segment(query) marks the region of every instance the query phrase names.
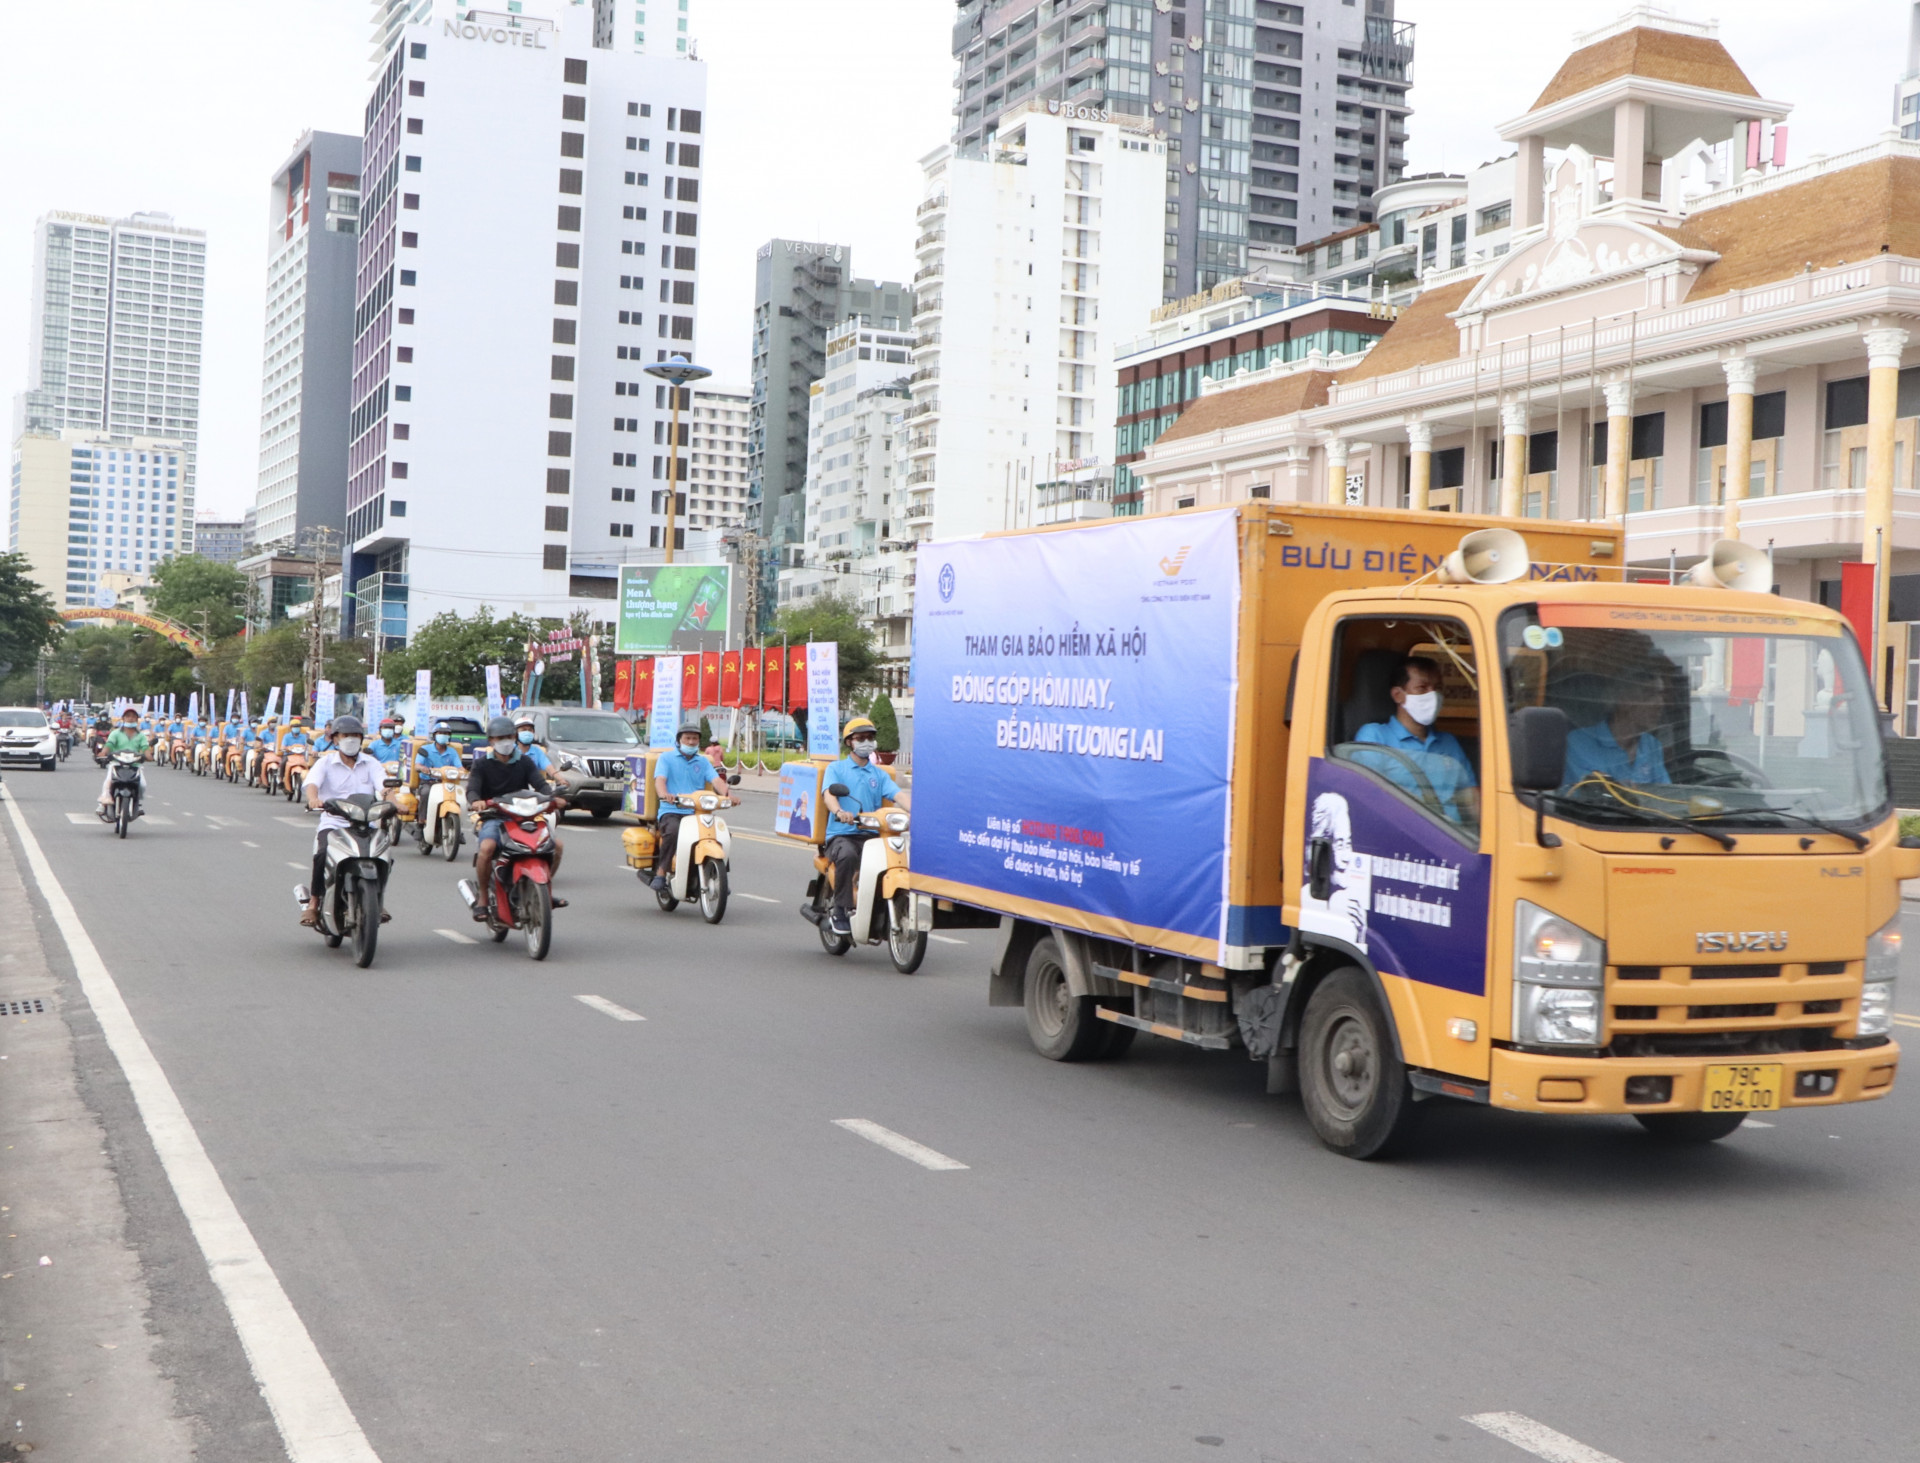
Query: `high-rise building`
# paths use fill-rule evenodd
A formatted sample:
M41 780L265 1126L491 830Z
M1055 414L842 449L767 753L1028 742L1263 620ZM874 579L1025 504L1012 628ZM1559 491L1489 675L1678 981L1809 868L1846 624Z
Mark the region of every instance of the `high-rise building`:
M179 228L166 213L138 213L121 220L55 211L37 223L29 348L29 388L15 403L14 435L80 429L116 439L155 438L177 443L177 503L169 499L168 527L143 565L192 548L195 443L197 436L205 272L205 240L202 231Z
M60 605L92 605L111 574L115 583L143 582L161 560L192 549L191 519L182 517L180 479L187 461L185 444L178 440L110 435L81 427L52 431L29 430L15 439L10 462L8 548L27 555L30 576Z
M344 530L360 188L360 138L309 131L273 176L268 209L269 258L255 534L260 543L271 546L291 542L309 526Z
M196 521L195 551L200 557L227 564L237 564L247 551L248 543L246 534L247 526L244 520L218 520L202 518Z
M595 9L561 0L528 0L508 14L438 0L386 31L387 58L366 107L347 490L348 587L358 630L398 639L443 611L499 610L548 616L607 609L622 555L659 535L667 470L668 388L645 376L644 365L694 350L706 68L696 60L595 43ZM612 546L600 505L616 494L635 533Z
M1040 101L1020 115L1005 117L985 157L943 146L923 160L927 190L922 209L906 518L911 538L949 538L1033 523L1044 500L1064 493L1110 502L1113 489L1114 345L1142 331L1160 298L1159 220L1168 146L1147 128L1083 120Z
M1008 114L1032 101L1070 106L1084 115L1150 125L1168 147L1161 294L1173 300L1244 273L1248 244L1292 245L1372 221L1371 192L1403 175L1414 26L1394 18L1394 0L960 0L953 31L956 87L954 145L964 154L987 146Z
M1920 140L1920 2L1910 6L1908 40L1905 69L1895 88L1894 107L1894 123L1904 140Z
M759 530L775 549L770 564L792 563L792 551L804 542L810 388L824 373L827 335L849 318L862 319L883 330L905 330L911 322L913 295L908 285L852 277L851 250L842 245L774 239L760 247L757 257L752 351L751 498L758 508Z
M601 49L630 50L637 54L666 56L689 56L688 0L594 0L594 45Z
M691 388L688 477L682 488L686 498L686 526L696 529L733 529L744 525L748 508L749 470L750 391L707 385Z

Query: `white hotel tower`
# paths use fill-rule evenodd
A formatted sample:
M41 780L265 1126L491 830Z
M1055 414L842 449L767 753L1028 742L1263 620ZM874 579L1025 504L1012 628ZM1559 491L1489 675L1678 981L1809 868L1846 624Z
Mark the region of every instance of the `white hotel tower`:
M613 1L531 0L495 11L439 0L397 6L375 0L376 40L384 55L366 111L347 494L348 577L359 631L398 640L446 610L562 616L577 608L611 613L619 563L658 556L668 448L668 394L642 368L673 353L694 355L706 67L671 44L649 46Z

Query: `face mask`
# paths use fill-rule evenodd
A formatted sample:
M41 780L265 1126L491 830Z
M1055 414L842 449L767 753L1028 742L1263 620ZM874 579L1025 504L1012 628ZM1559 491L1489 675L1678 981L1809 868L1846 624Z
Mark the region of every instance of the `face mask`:
M522 729L517 732L517 740L522 745L530 745L534 740L534 734L532 730L528 729Z
M697 744L680 743L677 748L682 757L690 760L697 755L698 749Z
M858 756L870 756L875 749L876 743L873 739L855 739L851 744L852 749Z
M343 755L350 757L356 756L362 748L363 738L356 736L343 736L338 741L338 748Z
M504 756L510 755L515 750L515 742L508 738L502 738L491 741L492 750L497 754Z
M1441 705L1441 697L1438 692L1430 691L1417 694L1409 694L1405 697L1404 708L1409 717L1423 727L1431 725L1436 718Z
M442 733L434 735L434 741L437 746L443 748L449 745L450 739L449 734Z
M383 742L390 742L394 740L395 733L390 729L383 729L380 734Z

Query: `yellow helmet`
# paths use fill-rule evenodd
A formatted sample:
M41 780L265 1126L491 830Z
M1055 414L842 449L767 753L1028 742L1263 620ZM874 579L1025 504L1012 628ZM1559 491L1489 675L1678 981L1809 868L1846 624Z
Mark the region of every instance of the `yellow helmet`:
M866 732L877 736L877 730L873 722L869 718L862 716L856 716L846 722L842 731L841 738L842 742L852 739L858 732Z

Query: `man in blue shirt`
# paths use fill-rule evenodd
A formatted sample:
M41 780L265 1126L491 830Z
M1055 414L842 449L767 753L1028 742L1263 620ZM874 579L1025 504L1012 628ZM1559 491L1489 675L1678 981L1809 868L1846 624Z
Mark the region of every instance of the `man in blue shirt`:
M1652 732L1664 722L1660 682L1651 668L1639 667L1624 674L1611 714L1587 726L1569 731L1562 787L1572 787L1596 773L1619 782L1647 785L1671 783L1660 741Z
M528 756L543 773L551 775L553 764L547 750L536 742L536 723L532 714L522 713L516 719L516 739L523 755Z
M380 721L378 738L368 746L367 751L377 761L388 764L403 762L405 754L405 746L399 739L397 722L390 717Z
M657 844L652 886L656 891L670 888L669 874L676 849L681 819L693 811L669 800L710 790L726 802L730 800L728 788L711 763L699 750L700 724L689 720L678 729L674 751L660 755L655 764L655 789L659 803L655 824Z
M891 802L905 808L908 800L886 770L871 761L878 744L875 724L866 717L854 717L843 726L842 739L849 754L827 768L823 781L828 816L823 853L833 866L834 886L830 921L833 932L844 937L851 934L850 918L855 899L859 865L864 843L876 834L858 825L858 814L877 812ZM848 789L844 797L831 791L836 784Z
M1355 733L1355 741L1388 749L1384 755L1352 754L1352 760L1382 775L1451 822L1462 825L1477 820L1477 787L1472 765L1456 737L1432 728L1441 704L1439 667L1427 657L1407 656L1400 660L1390 694L1397 710L1387 721L1365 725Z
M431 741L419 754L418 765L424 769L459 768L464 766L459 751L451 745L451 732L449 724L443 721L435 725Z

